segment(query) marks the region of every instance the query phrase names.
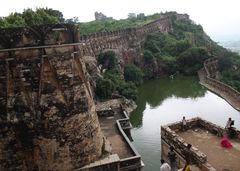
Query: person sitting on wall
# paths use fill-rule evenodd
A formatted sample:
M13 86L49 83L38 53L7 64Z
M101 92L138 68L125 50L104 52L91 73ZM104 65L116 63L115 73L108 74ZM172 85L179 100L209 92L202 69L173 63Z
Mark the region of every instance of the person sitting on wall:
M171 168L168 163L166 163L162 158L161 160L161 164L160 171L171 171Z
M168 153L168 157L170 162L171 170L172 171L176 171L177 169L177 160L176 162L177 157L175 151L174 153L174 149L172 145L170 148L170 151Z
M188 130L187 129L187 122L185 116L183 116L182 123L182 131Z
M225 128L227 132L228 137L230 138L234 138L237 134L236 130L233 126L234 124L234 120L233 120L230 118L229 118L226 124Z

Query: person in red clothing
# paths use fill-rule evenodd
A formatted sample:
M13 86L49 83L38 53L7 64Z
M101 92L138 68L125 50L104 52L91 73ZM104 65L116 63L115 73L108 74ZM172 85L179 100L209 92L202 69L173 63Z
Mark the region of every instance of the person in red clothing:
M221 143L222 147L227 148L232 148L232 144L231 143L227 138L225 135L221 140Z

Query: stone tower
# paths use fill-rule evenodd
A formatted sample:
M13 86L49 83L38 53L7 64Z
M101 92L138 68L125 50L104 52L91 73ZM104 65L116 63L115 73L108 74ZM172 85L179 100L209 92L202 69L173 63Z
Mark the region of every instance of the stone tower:
M75 43L79 41L78 28L73 25L44 25L25 28L3 29L0 30L0 170L69 170L81 167L99 158L102 153L103 137L95 110L91 89L85 67L79 54L79 50L77 46L70 46L69 43Z

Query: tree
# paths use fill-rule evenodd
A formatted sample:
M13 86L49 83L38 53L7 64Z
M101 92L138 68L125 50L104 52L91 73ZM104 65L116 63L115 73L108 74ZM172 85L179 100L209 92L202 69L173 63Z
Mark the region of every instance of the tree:
M78 17L74 17L69 19L68 19L64 22L70 24L75 24L79 23L79 21Z
M141 69L134 65L127 65L124 69L124 77L126 81L130 81L136 84L136 85L140 85L142 83L143 79L143 74L141 70Z
M203 62L208 58L208 54L206 50L207 49L194 47L188 49L182 53L181 53L177 59L178 67L179 65L179 70L184 73L189 75L196 74L199 69L203 67Z
M98 96L99 97L104 99L110 97L114 91L115 89L115 87L113 83L110 79L98 79L96 83L96 93Z
M65 21L65 20L61 11L55 10L51 8L48 8L44 9L45 12L51 16L55 17L56 18L57 18L60 23L64 23Z
M17 27L22 26L20 27L25 26L26 26L26 23L24 19L20 13L12 13L7 17L5 17L5 27Z
M101 64L104 69L110 69L108 70L116 68L117 64L117 60L116 53L113 51L105 51L107 52L100 53L98 57L98 63Z
M48 24L52 24L59 23L61 22L54 16L49 15L45 10L46 9L40 8L38 8L35 12L31 9L25 9L22 15L22 16L24 19L27 25L31 26L32 25Z

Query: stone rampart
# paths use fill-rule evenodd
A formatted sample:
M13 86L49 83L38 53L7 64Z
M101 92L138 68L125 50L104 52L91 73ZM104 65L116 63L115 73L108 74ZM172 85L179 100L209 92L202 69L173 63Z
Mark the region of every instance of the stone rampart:
M218 59L215 57L209 59L204 62L204 66L202 70L200 71L199 72L200 83L202 84L211 90L218 94L231 104L232 106L238 110L240 110L240 92L239 92L230 86L216 79L217 74L218 70Z
M133 47L139 46L140 44L144 39L147 33L160 32L168 32L172 31L172 21L170 16L163 16L163 17L142 27L138 28L129 28L115 31L101 32L86 35L80 36L80 42L83 43L79 45L79 47L81 51L81 55L90 55L94 56L104 49L117 49Z

